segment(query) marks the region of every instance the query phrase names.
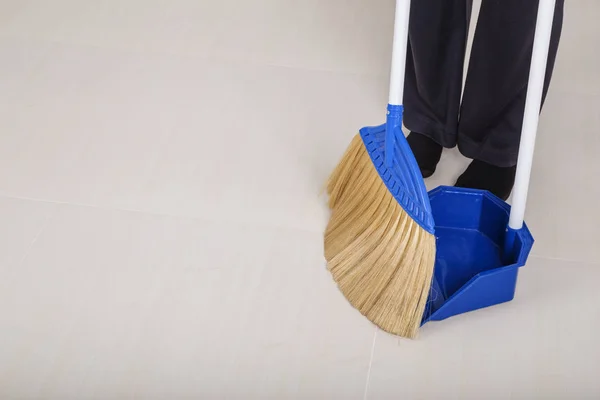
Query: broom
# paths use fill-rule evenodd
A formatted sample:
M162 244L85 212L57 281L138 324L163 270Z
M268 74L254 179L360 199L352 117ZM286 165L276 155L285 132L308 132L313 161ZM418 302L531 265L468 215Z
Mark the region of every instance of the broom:
M420 170L402 131L402 105L410 7L410 0L396 0L396 7L389 102L386 123L378 127L363 128L353 140L342 159L329 178L327 185L331 215L325 234L325 255L328 268L341 291L350 303L371 321L386 332L413 339L417 335L429 294L435 262L435 246L434 223L427 193Z

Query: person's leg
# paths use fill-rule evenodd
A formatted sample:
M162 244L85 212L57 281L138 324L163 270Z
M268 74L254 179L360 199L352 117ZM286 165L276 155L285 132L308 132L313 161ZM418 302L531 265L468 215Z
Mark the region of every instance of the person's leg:
M456 141L467 33L471 10L472 0L414 0L411 6L404 101L404 125L412 132L408 138L409 143L425 177L432 174L441 156L442 146L450 148L456 146Z
M513 187L524 110L538 6L539 1L505 0L501 1L483 0L475 34L460 115L458 139L458 146L462 154L475 160L457 182L458 186L475 187L489 190L503 198L508 197ZM548 90L557 53L562 25L564 0L557 0L544 89L544 99Z

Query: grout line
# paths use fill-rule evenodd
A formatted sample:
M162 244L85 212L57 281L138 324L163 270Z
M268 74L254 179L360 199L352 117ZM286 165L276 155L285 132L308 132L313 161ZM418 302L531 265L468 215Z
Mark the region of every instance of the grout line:
M184 53L154 50L142 50L135 48L128 49L119 47L114 47L92 43L51 39L36 37L24 37L17 35L0 34L0 38L7 38L17 41L47 43L72 47L82 47L133 55L147 55L177 57L184 59L193 60L204 61L208 63L219 63L232 64L238 66L268 67L301 71L334 74L374 78L372 77L387 79L387 71L366 71L338 70L330 68L325 68L297 66L279 63L269 62L260 62L255 60L232 57L216 56L209 56L193 53Z
M18 200L49 204L60 206L67 206L88 208L100 210L139 214L150 216L185 220L200 221L215 223L228 223L234 225L245 227L256 227L268 229L277 229L314 234L316 233L323 234L325 226L320 229L313 230L299 227L293 227L282 225L269 224L259 221L252 222L244 220L224 219L214 219L204 216L197 216L148 211L127 208L123 208L83 203L74 203L63 201L51 200L47 200L11 195L0 191L0 198L4 198ZM327 205L323 204L324 208Z
M363 400L367 400L368 396L368 392L370 380L373 361L376 343L377 334L380 328L376 327L375 330L370 357L368 370L364 393Z
M259 227L269 229L278 229L308 233L322 233L322 230L313 230L297 227L292 227L280 225L273 225L262 223L258 221L254 222L230 220L231 219L211 219L207 217L176 214L147 211L127 208L123 208L81 203L72 203L64 201L46 200L12 195L0 192L0 197L11 199L58 205L64 205L68 206L89 208L108 211L124 212L148 215L149 216L191 220L196 221L202 221L218 223L228 223L240 226ZM600 261L595 261L546 256L533 253L528 257L539 259L543 259L557 261L571 262L595 265L600 265Z
M566 262L570 262L595 265L600 265L600 261L592 261L576 259L573 259L558 257L545 256L536 254L530 254L529 258L534 258L542 260L562 261Z

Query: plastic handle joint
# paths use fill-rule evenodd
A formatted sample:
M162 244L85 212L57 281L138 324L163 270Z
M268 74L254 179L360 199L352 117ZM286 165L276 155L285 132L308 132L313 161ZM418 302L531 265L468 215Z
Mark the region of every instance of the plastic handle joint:
M388 168L392 168L394 164L394 152L397 144L400 139L396 136L399 134L403 135L402 129L403 111L403 105L393 105L389 104L387 108L386 128L385 147L384 151L385 155L385 163Z

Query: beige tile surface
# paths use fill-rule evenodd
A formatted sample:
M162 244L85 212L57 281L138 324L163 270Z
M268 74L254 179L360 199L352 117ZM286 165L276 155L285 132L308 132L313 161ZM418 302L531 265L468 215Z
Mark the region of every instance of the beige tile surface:
M78 45L56 44L42 64L41 69L15 92L12 101L1 110L0 128L13 134L0 136L0 192L10 195L72 203L117 207L161 213L292 225L306 229L323 229L322 200L319 196L322 185L349 140L367 120L369 124L381 124L381 110L376 101L385 90L385 85L375 77L199 59L194 57L139 53ZM349 104L339 102L340 98L357 99Z
M18 268L23 259L28 255L29 251L51 218L55 209L55 205L46 203L27 201L19 199L0 197L0 271L3 273L13 268Z
M13 0L5 0L7 9L4 23L0 28L0 35L88 45L126 50L198 55L207 58L216 58L263 64L273 64L299 68L365 73L387 74L389 67L389 50L393 25L393 0L378 0L371 2L360 0L310 0L301 2L290 0L254 0L250 1L228 0L215 1L211 0L108 0L100 2L72 0L28 0L20 4Z
M532 175L527 220L538 242L533 251L538 255L565 259L582 260L598 263L600 252L596 244L600 236L600 212L597 208L597 200L600 194L600 187L595 184L595 177L600 169L600 160L597 155L600 145L600 138L596 133L600 126L600 114L596 110L600 100L600 95L555 91L548 99L540 126L538 143Z
M600 350L594 335L600 327L598 294L600 213L596 204L600 119L600 88L598 51L600 4L593 0L571 0L566 6L564 33L551 89L541 119L527 218L536 241L531 260L521 273L517 297L512 303L426 325L418 341L402 341L379 332L342 298L324 267L321 236L328 217L320 190L326 177L359 127L383 123L394 0L173 0L52 0L0 0L0 398L51 399L125 398L296 399L583 399L600 397L596 374ZM456 150L445 151L436 175L427 181L428 188L453 183L468 163Z
M598 265L532 257L520 275L517 296L513 302L427 325L422 329L420 341L412 342L396 338L381 332L376 337L367 398L448 399L534 399L595 398L600 390L600 385L594 372L600 353L595 336L600 314L600 296L595 288L600 272Z
M375 329L345 302L325 270L319 233L197 220L75 206L61 206L22 264L4 271L0 287L0 330L3 339L0 348L0 398L135 398L306 397L363 398Z
M600 58L595 50L597 46L599 28L597 22L600 13L597 2L593 0L576 0L565 3L564 23L557 61L553 78L553 88L564 91L596 95L600 93L600 77L597 72L600 67Z

